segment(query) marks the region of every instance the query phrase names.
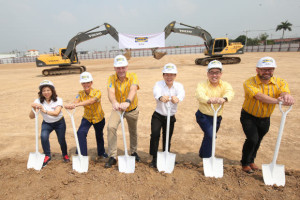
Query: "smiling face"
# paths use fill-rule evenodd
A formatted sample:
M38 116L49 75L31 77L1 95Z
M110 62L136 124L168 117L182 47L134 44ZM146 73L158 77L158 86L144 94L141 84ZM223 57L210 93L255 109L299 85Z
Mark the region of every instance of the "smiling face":
M176 74L168 73L164 73L163 76L165 82L167 86L171 87L172 86L174 81L176 77Z
M123 66L125 67L114 67L115 70L117 74L118 78L122 80L123 79L126 77L126 73L128 68L128 66Z
M268 67L264 68L256 68L257 74L259 78L263 81L269 81L273 75L274 71L275 68L273 67Z
M81 83L82 86L84 91L85 91L86 94L89 94L91 89L92 89L92 86L93 82L91 81L92 82Z
M48 102L51 98L52 96L52 91L50 87L46 86L42 88L42 97L43 95Z
M222 71L221 70L217 68L212 68L214 69L210 69L207 73L208 78L211 84L215 86L219 84L219 80L220 80L222 75Z

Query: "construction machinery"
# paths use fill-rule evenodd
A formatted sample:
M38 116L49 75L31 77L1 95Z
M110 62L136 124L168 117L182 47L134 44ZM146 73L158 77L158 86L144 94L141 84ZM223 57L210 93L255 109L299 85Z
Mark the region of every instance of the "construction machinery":
M173 21L167 25L164 30L165 34L165 40L172 32L177 33L179 33L196 36L200 37L204 40L204 44L206 49L203 53L208 57L202 58L198 58L194 61L196 65L201 65L205 66L209 64L210 61L214 60L218 60L223 64L236 64L240 63L241 59L238 57L233 57L225 56L223 55L228 55L243 54L244 52L244 47L240 42L230 43L229 42L228 38L217 38L213 39L210 33L198 26L195 27L181 23L178 24L189 28L175 28L175 25L176 21Z
M76 73L81 73L86 71L86 66L76 65L74 64L80 64L77 54L76 50L76 46L82 42L102 36L109 34L118 42L119 40L118 33L114 27L107 23L103 23L106 29L101 31L91 32L101 26L98 26L84 32L80 32L70 40L66 48L60 48L58 54L52 53L54 54L42 54L36 59L36 63L37 67L54 66L59 66L52 68L43 70L42 73L45 76L52 75L56 75Z

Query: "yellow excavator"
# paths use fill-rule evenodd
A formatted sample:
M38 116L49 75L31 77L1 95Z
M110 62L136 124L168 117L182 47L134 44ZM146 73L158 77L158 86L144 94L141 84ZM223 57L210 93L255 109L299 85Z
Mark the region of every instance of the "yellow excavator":
M118 42L119 40L118 33L114 27L107 23L104 23L106 30L90 32L100 27L100 25L84 32L79 33L70 40L66 48L60 48L58 54L43 54L39 56L36 60L36 67L55 66L59 66L52 68L43 70L42 73L44 76L53 75L58 75L76 73L81 73L86 71L86 67L81 65L74 65L76 64L80 64L76 51L76 46L80 43L92 39L109 34Z
M180 23L179 24L189 28L175 28L175 25L176 21L173 21L167 25L164 30L165 32L165 39L173 32L201 37L204 41L204 42L206 49L204 53L207 57L202 58L198 58L194 61L196 65L201 65L205 66L209 64L210 61L214 60L218 60L223 64L236 64L240 63L241 59L238 57L234 57L224 56L227 55L244 54L244 47L240 42L230 43L229 42L228 38L217 38L213 39L210 33L198 26L196 27Z

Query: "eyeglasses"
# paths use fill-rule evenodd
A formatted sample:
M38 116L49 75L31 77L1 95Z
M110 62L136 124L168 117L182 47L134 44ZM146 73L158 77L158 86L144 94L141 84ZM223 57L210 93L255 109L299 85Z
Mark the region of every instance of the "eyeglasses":
M261 68L259 69L263 72L273 72L274 70L274 68L270 69L265 69Z
M208 71L209 75L220 75L221 73L221 71L209 71L209 73Z

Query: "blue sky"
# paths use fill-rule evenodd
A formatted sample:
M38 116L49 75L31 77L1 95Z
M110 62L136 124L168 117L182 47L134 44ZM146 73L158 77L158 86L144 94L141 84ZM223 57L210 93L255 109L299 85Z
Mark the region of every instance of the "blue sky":
M211 33L214 38L227 36L234 39L240 35L245 34L244 30L250 30L248 36L255 37L262 33L266 32L270 38L281 38L282 31L275 32L276 26L282 22L287 20L294 25L291 32L286 32L285 37L300 37L300 0L213 0L209 1L195 0L154 0L150 1L142 0L65 0L61 1L55 0L48 1L40 0L0 0L1 13L0 22L0 53L6 53L15 50L22 51L26 51L30 49L38 49L40 53L48 52L50 48L57 48L66 47L69 40L79 32L85 31L106 22L112 25L121 33L142 34L162 32L166 26L172 21L180 22L194 26L199 26ZM118 44L109 34L77 45L77 50L103 50L107 49L118 48ZM203 44L203 40L200 38L173 33L166 39L166 46L175 45ZM104 26L97 30L105 30ZM269 30L267 31L255 31L257 30ZM180 27L179 23L175 27Z

